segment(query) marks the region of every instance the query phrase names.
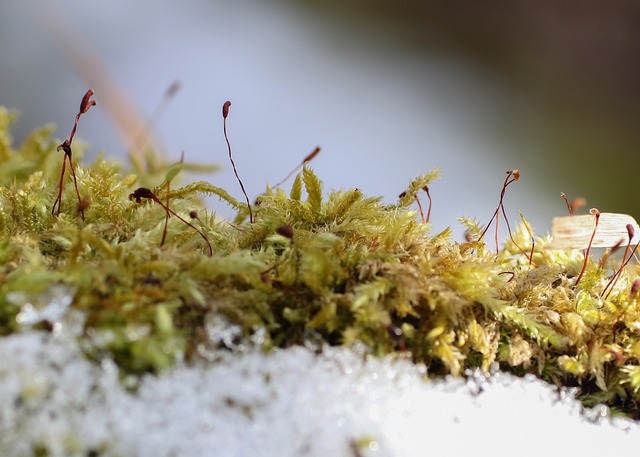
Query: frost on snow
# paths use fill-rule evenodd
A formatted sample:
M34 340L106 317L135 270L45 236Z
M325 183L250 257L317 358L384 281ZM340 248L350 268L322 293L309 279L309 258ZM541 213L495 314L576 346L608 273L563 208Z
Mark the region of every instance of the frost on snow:
M99 365L88 362L73 341L63 335L46 335L41 332L27 331L0 339L0 454L4 456L44 455L55 456L86 455L115 456L331 456L530 455L571 453L575 455L608 455L619 450L634 450L640 440L640 432L633 422L610 418L605 408L584 411L569 393L559 394L555 388L529 377L522 379L501 373L485 376L476 371L467 378L449 378L444 381L425 381L425 370L406 361L369 357L361 351L329 347L320 352L300 347L264 354L257 350L220 351L202 366L179 366L159 376L146 376L135 389L125 389L114 364L106 361Z

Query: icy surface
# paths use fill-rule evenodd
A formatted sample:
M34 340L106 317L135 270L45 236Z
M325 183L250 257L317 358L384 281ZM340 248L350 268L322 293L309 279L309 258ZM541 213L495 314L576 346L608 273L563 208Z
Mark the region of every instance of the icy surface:
M521 379L500 373L488 377L476 372L469 380L449 379L441 382L425 381L423 369L401 360L378 359L344 348L326 348L320 353L301 347L264 354L247 348L241 352L219 351L203 367L178 367L158 377L145 377L135 394L127 392L119 382L117 368L107 360L98 366L85 360L70 337L28 331L0 339L0 456L23 456L46 450L50 456L91 455L118 456L348 456L381 456L480 455L498 456L557 455L602 456L624 451L635 454L640 438L640 431L634 422L611 419L605 409L594 409L585 414L569 392L559 393L553 388L532 378Z

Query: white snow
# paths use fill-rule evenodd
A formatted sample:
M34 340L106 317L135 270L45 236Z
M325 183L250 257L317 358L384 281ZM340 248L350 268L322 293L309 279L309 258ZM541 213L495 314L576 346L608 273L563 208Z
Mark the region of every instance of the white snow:
M640 440L640 428L631 421L610 418L605 407L585 412L567 391L561 394L554 388L531 377L520 379L500 372L487 377L476 371L470 379L452 378L438 382L425 380L425 369L403 360L370 357L361 350L325 347L322 351L299 347L265 353L245 346L243 350L209 352L209 361L198 366L179 366L159 376L144 378L135 394L127 391L119 380L117 368L110 360L98 365L87 362L71 337L28 330L0 339L0 456L25 456L46 448L49 456L93 455L116 456L349 456L381 456L480 455L503 456L549 455L604 456L620 451L634 452Z

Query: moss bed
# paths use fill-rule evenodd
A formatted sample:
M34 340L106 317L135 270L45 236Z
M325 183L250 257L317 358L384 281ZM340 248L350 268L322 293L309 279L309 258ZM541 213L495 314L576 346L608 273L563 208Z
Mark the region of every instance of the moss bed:
M466 242L454 242L449 231L431 234L429 222L418 212L417 199L437 177L437 169L415 179L392 205L353 189L324 193L321 180L306 163L287 190L270 186L250 207L209 182L196 182L180 187L170 184L188 164L165 164L142 154L128 167L100 157L88 165L77 151L73 157L77 191L68 169L61 182L61 167L67 151L48 126L34 131L20 147L13 146L10 130L15 114L0 107L0 335L8 335L34 326L44 332L55 332L55 322L46 319L27 325L24 318L25 306L41 309L60 291L71 297L69 307L81 316L79 342L89 360L112 359L127 377L161 372L179 360L193 361L202 358L212 343L207 334L207 321L225 322L243 329L246 338L259 332L265 350L313 341L346 346L364 343L374 355L394 354L428 365L428 377L437 378L449 374L463 376L467 367L487 370L496 362L502 370L518 375L531 373L556 386L578 387L578 397L587 406L604 403L617 412L637 419L640 384L640 312L635 284L639 266L630 264L621 269L614 285L604 292L621 261L587 256L580 250L548 250L549 237L533 235L524 220L496 253L482 226L470 219L460 219L467 231ZM233 221L220 220L202 204L202 197L214 195L238 212ZM62 181L59 214L53 210Z

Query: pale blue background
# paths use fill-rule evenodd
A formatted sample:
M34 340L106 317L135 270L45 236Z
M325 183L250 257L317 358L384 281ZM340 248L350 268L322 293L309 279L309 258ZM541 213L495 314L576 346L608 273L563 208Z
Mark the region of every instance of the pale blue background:
M229 128L236 164L252 198L261 192L265 182L276 183L318 144L323 151L312 164L329 189L357 187L369 195L382 195L391 202L413 177L436 166L442 168L442 178L431 187L434 203L432 219L437 231L452 225L461 237L457 216L471 216L486 224L495 208L506 169L520 168L523 179L509 189L505 203L513 224L519 222L519 208L542 235L549 229L551 217L565 212L559 191L572 192L567 182L548 181L528 168L545 147L538 132L546 121L529 101L496 72L465 59L446 48L403 47L393 32L342 18L337 10L334 22L287 2L250 0L221 1L117 0L108 2L67 0L44 3L36 1L7 1L0 6L0 103L23 112L16 131L18 139L35 126L51 121L58 125L57 137L66 138L84 90L93 86L99 105L81 120L77 136L89 142L89 157L103 150L122 159L127 146L104 111L105 103L94 81L82 80L66 58L51 24L77 31L145 119L151 115L168 86L177 78L183 85L154 130L166 154L176 160L184 149L188 161L213 161L224 165L224 171L205 177L241 199L239 187L227 162L220 109L224 100L232 100ZM228 209L213 201L220 214L228 215Z

